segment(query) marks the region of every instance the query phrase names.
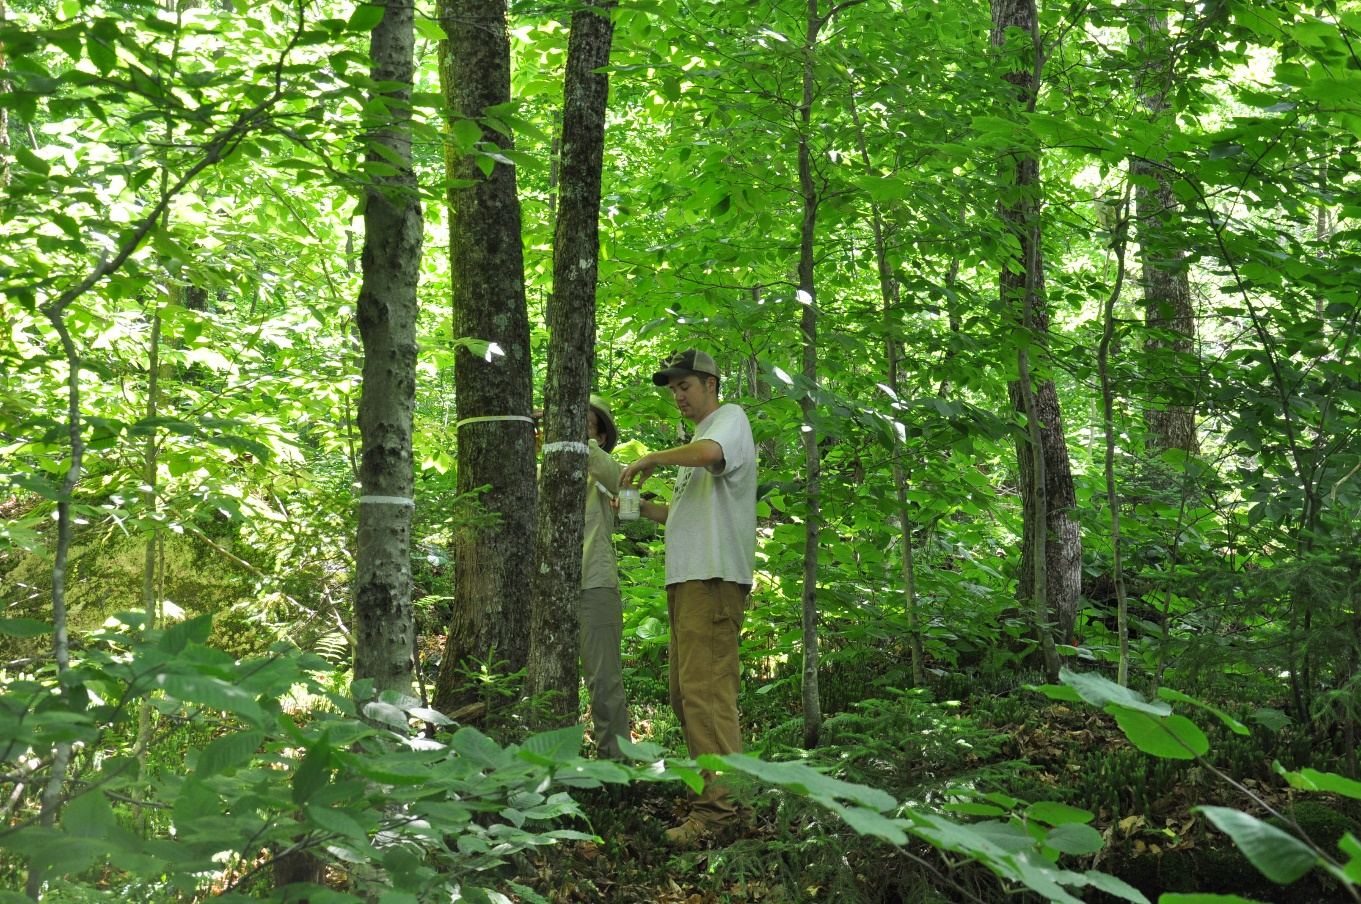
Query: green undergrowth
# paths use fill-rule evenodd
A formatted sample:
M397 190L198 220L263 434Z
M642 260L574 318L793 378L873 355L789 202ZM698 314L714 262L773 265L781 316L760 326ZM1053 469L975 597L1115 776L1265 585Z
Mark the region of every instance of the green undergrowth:
M1152 757L1132 746L1112 717L1088 708L1057 703L1033 691L1044 677L1018 668L937 673L927 688L900 687L905 664L883 656L834 660L822 675L824 688L860 688L863 695L826 706L818 748L803 750L797 661L792 659L767 680L748 675L741 702L747 751L768 760L800 760L833 777L881 789L914 808L940 812L962 793L994 793L1032 802L1049 801L1089 810L1106 843L1098 859L1099 868L1126 880L1154 900L1163 892L1205 891L1238 894L1259 900L1344 900L1319 871L1295 884L1296 897L1280 897L1223 835L1192 813L1200 805L1246 808L1249 802L1215 770L1289 810L1308 835L1332 851L1344 832L1361 833L1353 800L1293 801L1272 766L1341 770L1333 749L1280 715L1281 684L1261 675L1196 681L1198 696L1251 727L1246 735L1235 734L1216 718L1194 718L1211 742L1204 763ZM694 861L708 879L694 887L723 901L744 901L755 883L771 900L802 901L892 902L958 898L961 886L981 900L1010 900L990 874L950 869L940 854L928 848L897 847L861 836L806 798L773 788L760 794L752 833ZM679 731L664 705L648 704L644 723L654 740L677 749ZM631 677L636 688L653 679L642 668Z

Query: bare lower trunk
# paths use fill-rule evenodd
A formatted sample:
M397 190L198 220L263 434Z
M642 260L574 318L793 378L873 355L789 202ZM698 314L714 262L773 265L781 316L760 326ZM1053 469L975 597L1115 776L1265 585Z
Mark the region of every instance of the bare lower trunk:
M903 465L903 450L895 428L891 454L893 479L897 498L902 550L901 575L904 586L904 611L908 626L910 655L914 687L924 687L926 682L922 638L916 607L914 562L912 544L912 526L907 499L907 479ZM894 339L892 326L899 296L898 286L887 257L882 217L878 202L871 201L872 224L878 274L886 328L886 353L888 368L888 382L896 403L899 394L898 342ZM854 94L852 90L851 111L862 161L870 175L875 176ZM957 257L952 263L946 286L952 286L958 269ZM959 321L952 305L950 319L951 330L958 333ZM943 382L941 390L943 396L948 389Z
M9 108L0 104L0 189L9 183L10 150L9 127ZM7 23L7 10L4 0L0 0L0 28ZM6 58L4 45L0 42L0 72L6 71ZM9 79L0 78L0 94L8 93L11 89Z
M375 178L368 188L357 319L364 349L362 394L357 411L361 442L359 521L354 604L355 677L373 679L375 690L411 691L414 624L411 600L410 529L414 505L414 466L412 439L415 393L417 291L423 238L423 217L411 160L410 103L414 55L414 6L411 0L386 0L383 18L371 34L372 79L402 86L384 95L396 103L371 105L389 111L393 120L377 123L368 137L370 162L400 162L394 175Z
M449 226L454 338L493 343L485 352L459 349L456 362L458 492L473 493L485 487L479 499L490 518L459 526L453 543L455 596L447 642L436 685L434 705L449 711L474 701L476 693L464 685L463 672L485 666L501 674L518 672L527 664L534 561L536 495L530 336L525 294L521 218L514 167L497 161L486 176L473 155L457 155L452 146L445 154L449 178L471 183L449 189ZM510 48L504 0L440 0L439 20L449 40L441 45L440 77L452 116L479 119L487 108L510 102ZM493 152L513 149L513 139L488 126L481 144Z
M67 387L67 430L71 451L67 472L61 486L57 510L57 542L52 564L53 636L54 659L61 693L69 697L70 691L60 679L70 666L70 650L65 593L66 571L73 537L72 496L82 474L84 446L81 421L80 358L64 319L65 310L74 297L66 297L43 308L43 312L59 336L68 370ZM54 745L51 772L40 796L39 823L46 828L54 826L70 761L71 743L64 741ZM36 857L30 864L26 882L26 893L34 900L40 899L45 871Z
M1117 626L1119 649L1117 680L1121 686L1128 686L1129 672L1129 641L1127 596L1123 573L1123 560L1119 498L1116 491L1115 464L1115 438L1113 393L1109 373L1109 352L1114 334L1114 312L1124 281L1125 265L1128 199L1128 193L1120 207L1113 242L1117 257L1117 268L1114 286L1105 306L1103 316L1103 333L1098 349L1098 369L1103 407L1105 443L1105 476L1107 503L1111 516L1112 571L1117 601Z
M1144 346L1150 357L1173 375L1181 370L1176 358L1193 352L1196 328L1181 228L1177 220L1181 209L1164 168L1137 157L1131 163L1131 176L1155 180L1157 188L1138 183L1136 190L1136 211L1146 327L1151 331L1174 334L1174 338L1156 336L1149 338ZM1166 396L1144 410L1150 452L1157 454L1173 448L1194 454L1198 448L1194 409L1185 390L1178 390L1179 379L1159 381L1168 390ZM1166 98L1171 76L1164 61L1172 56L1165 11L1143 8L1146 27L1142 46L1154 62L1140 77L1142 101L1154 123L1168 115Z
M153 430L147 435L143 461L143 490L146 507L146 532L141 599L146 628L155 630L158 620L158 605L156 591L156 554L159 536L156 525L158 471L157 456L157 433ZM161 320L159 308L154 301L149 342L146 418L149 422L158 416L159 361L161 332ZM147 752L152 728L152 700L148 696L140 701L137 733L134 749L138 764L138 783L146 781ZM138 830L145 831L147 811L140 806L133 808Z
M526 691L533 696L552 692L551 710L557 715L575 719L578 707L579 674L578 661L579 613L588 447L584 444L594 353L600 202L608 74L597 71L608 65L613 33L609 4L592 4L573 13L565 74L560 186L561 204L555 227L553 289L548 306L549 349L545 398L546 434L540 478L536 551L539 565L534 574L534 598Z
M802 103L799 109L798 170L803 212L798 270L798 300L802 306L800 326L803 338L802 372L808 390L799 401L803 416L802 438L805 455L805 476L806 512L802 599L804 660L802 673L803 741L805 749L813 749L818 743L822 721L819 688L819 615L817 593L820 516L820 459L816 426L816 402L813 394L817 381L817 318L814 251L819 199L812 175L810 139L816 44L823 20L818 17L817 0L807 0L806 36L803 51Z
M1027 417L1028 437L1017 442L1019 479L1023 504L1023 541L1018 597L1031 601L1037 634L1051 678L1057 678L1058 663L1053 634L1070 641L1079 603L1081 552L1079 528L1075 518L1076 496L1055 386L1052 379L1032 375L1032 367L1049 368L1049 323L1044 291L1039 168L1039 159L1024 150L1013 152L1013 164L1003 179L1010 185L998 212L1020 246L1019 267L1002 267L999 288L1003 304L1026 334L1018 351L1018 380L1008 386L1013 407ZM992 45L1002 49L1008 29L1019 29L1030 36L1029 60L1003 61L1005 80L1015 88L1015 102L1021 111L1033 112L1040 85L1043 56L1035 0L992 0Z

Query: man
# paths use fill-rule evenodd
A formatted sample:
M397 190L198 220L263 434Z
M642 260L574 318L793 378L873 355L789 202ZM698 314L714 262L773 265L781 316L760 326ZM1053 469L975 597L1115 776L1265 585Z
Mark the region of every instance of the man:
M690 755L741 753L737 705L740 677L738 646L746 599L752 583L755 546L756 453L750 423L739 405L718 403L720 376L712 356L693 349L674 354L653 377L654 385L669 387L680 414L695 425L695 440L684 445L647 454L623 469L618 486L640 485L660 466L679 467L671 505L644 501L641 515L665 526L666 582L670 628L670 701L680 723ZM693 797L690 818L666 833L670 842L682 845L737 818L737 810L724 784L706 772L704 792Z
M607 404L599 395L591 395L588 411L589 448L580 612L580 658L590 698L594 736L600 756L618 759L620 755L619 738L630 738L629 717L622 676L622 599L612 536L615 520L612 488L618 484L621 467L610 454L618 442L618 431Z

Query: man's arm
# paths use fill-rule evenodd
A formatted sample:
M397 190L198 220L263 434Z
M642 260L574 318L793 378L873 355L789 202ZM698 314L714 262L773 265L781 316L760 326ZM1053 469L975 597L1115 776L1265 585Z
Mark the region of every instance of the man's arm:
M667 504L655 502L648 500L643 500L640 504L640 513L642 517L662 525L666 523L669 512L669 507Z
M700 439L684 445L647 454L625 467L619 478L619 487L640 486L658 467L667 466L711 468L724 462L723 448L717 442L707 439Z

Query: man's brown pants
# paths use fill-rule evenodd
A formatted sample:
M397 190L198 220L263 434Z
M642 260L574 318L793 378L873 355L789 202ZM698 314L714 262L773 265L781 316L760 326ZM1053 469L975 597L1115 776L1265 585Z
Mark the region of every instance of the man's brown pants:
M672 584L667 587L668 612L671 630L669 649L670 670L669 685L671 705L679 721L691 759L704 754L741 753L742 747L737 705L740 682L739 641L749 587L717 579ZM724 824L733 818L737 810L725 784L706 771L704 792L692 798L692 815L710 824Z

